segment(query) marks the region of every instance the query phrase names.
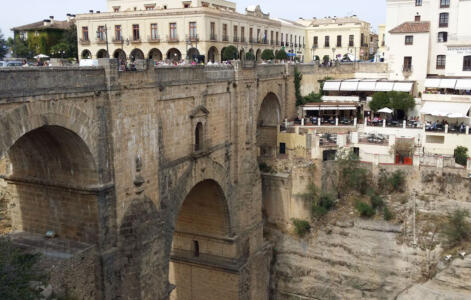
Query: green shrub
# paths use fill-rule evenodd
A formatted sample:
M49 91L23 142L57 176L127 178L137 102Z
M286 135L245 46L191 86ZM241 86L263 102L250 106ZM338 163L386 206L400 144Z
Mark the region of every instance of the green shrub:
M304 102L304 98L301 94L301 82L303 77L301 73L298 71L296 67L295 66L294 73L294 80L295 92L296 102L296 106L299 106L305 104Z
M312 202L312 213L314 217L319 218L320 218L327 214L330 210L334 209L336 204L333 196L330 194L324 192Z
M232 45L229 46L224 48L224 50L222 53L222 60L224 61L229 60L233 60L238 58L238 51L236 47Z
M10 299L33 300L40 299L40 289L30 286L31 281L44 282L46 278L42 273L35 268L35 266L39 259L39 255L29 254L23 252L16 247L7 239L3 237L0 237L0 299Z
M248 60L255 60L255 55L251 52L247 52L245 56L245 59Z
M373 209L378 209L383 207L384 205L384 201L379 195L375 194L370 197L370 199L371 205Z
M286 54L285 50L281 49L276 52L275 57L278 60L286 60L288 59L287 52Z
M331 60L330 59L329 55L324 55L323 58L323 63L327 63Z
M266 49L262 52L261 57L264 60L272 60L276 57L275 56L273 52L273 50L269 49Z
M471 240L471 225L467 222L466 218L470 217L469 211L464 209L457 209L451 214L447 216L447 221L443 225L442 230L442 234L445 240L445 246L451 248L458 246L463 242Z
M458 146L454 151L454 154L455 162L463 166L467 166L468 154L468 148L462 146Z
M378 181L378 187L379 189L388 193L397 192L404 192L406 184L406 180L405 175L403 171L399 170L394 171L392 174L388 174L384 169L382 169L379 176Z
M369 204L360 201L356 203L356 208L360 214L360 216L366 218L370 218L375 215L375 211Z
M386 206L383 211L384 220L389 221L393 219L394 218L394 214L390 211L388 207Z
M312 92L306 96L304 96L304 103L317 103L322 102L322 96L321 94L317 94L313 92Z
M298 219L294 219L292 220L294 227L295 225L295 230L296 234L300 237L303 237L310 231L311 227L308 221Z

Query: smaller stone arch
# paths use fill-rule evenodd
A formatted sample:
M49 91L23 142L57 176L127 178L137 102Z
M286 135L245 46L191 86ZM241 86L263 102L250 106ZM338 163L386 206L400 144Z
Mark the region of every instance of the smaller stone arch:
M126 61L126 56L127 58L125 51L121 49L117 49L117 51L116 49L113 55L114 58L119 60L120 62L125 61Z
M109 58L109 56L108 52L104 49L100 49L97 53L96 57L99 58Z
M148 58L155 61L161 61L163 58L162 52L159 49L155 48L154 48L149 51L149 53Z
M167 55L167 59L174 61L180 61L182 57L181 52L176 48L172 48L168 50Z
M92 57L92 56L91 52L87 49L86 49L82 51L81 56L82 59L91 59Z
M214 46L213 46L209 48L208 53L208 62L212 62L213 63L219 61L219 57L220 57L218 49Z
M131 61L135 61L137 59L145 59L144 54L141 49L135 48L137 49L132 50L129 59L130 57Z
M188 48L187 55L187 59L194 61L200 54L199 50L195 48L190 48L189 50Z

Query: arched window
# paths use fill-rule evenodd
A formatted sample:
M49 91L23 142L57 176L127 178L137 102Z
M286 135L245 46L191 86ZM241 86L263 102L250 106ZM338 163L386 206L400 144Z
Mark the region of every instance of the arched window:
M199 122L196 127L195 132L195 151L199 151L202 150L203 138L203 126L201 122Z

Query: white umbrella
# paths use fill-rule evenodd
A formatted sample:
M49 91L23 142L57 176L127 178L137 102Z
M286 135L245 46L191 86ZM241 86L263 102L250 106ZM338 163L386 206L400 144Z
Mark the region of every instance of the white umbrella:
M392 114L393 112L394 111L390 109L386 107L387 108L384 108L377 111L380 113Z
M36 59L48 58L50 57L44 54L39 54L34 57Z

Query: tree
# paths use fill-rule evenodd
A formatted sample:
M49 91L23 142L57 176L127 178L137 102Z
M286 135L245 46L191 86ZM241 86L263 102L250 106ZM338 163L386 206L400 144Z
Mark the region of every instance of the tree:
M7 53L8 51L7 42L4 38L4 37L0 29L0 59L3 59Z
M471 224L467 222L467 218L469 218L470 214L468 210L462 209L457 209L447 216L447 222L444 223L442 227L442 235L445 241L445 247L452 248L458 246L463 242L471 240Z
M323 63L326 64L330 61L330 59L329 55L324 55L323 58Z
M410 94L403 92L389 91L391 92L378 92L373 95L373 98L369 105L372 110L376 112L381 109L387 107L396 111L396 116L400 119L404 119L406 116L406 112L414 108L416 104L414 98Z
M459 147L455 148L454 153L455 162L463 166L465 166L467 165L467 161L469 157L468 154L468 148L461 146L457 146Z
M238 51L236 47L232 45L229 46L225 48L224 49L222 54L222 58L224 61L237 59L238 55Z
M69 28L69 29L65 31L61 40L59 44L64 43L68 45L68 52L66 57L78 59L78 48L77 29L75 24L72 24Z
M9 38L7 44L8 42L8 45L12 51L14 56L18 58L31 58L34 56L34 52L29 48L28 47L26 42L17 37L13 38Z
M281 49L277 51L275 57L278 60L287 60L288 57L287 54L284 49Z
M273 52L273 50L269 49L266 49L262 52L261 57L264 60L272 60L276 57L275 56Z
M378 92L374 94L370 103L369 101L369 106L372 111L376 112L381 109L386 107L390 106L389 98L388 97L386 92Z
M255 57L253 53L251 52L247 52L246 55L246 60L255 60Z

